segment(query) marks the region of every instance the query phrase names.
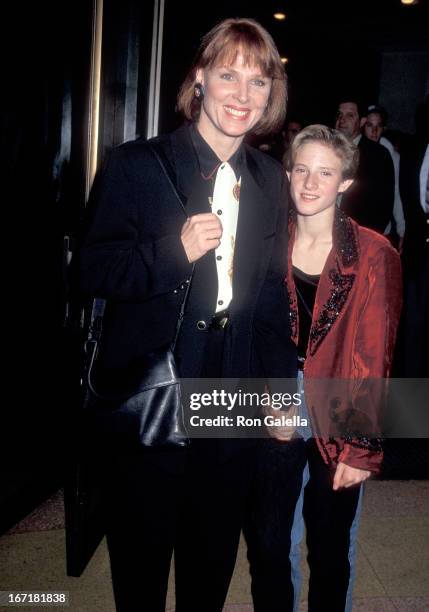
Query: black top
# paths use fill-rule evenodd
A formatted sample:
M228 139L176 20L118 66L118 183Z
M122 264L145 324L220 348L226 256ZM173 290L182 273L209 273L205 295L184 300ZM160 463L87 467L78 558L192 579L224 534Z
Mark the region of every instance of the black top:
M222 163L222 162L210 146L204 139L198 131L197 127L193 123L190 129L191 139L198 161L202 178L211 182L213 191L217 170ZM241 173L242 153L242 147L240 146L236 152L232 155L228 161L235 173L237 181Z
M294 266L292 269L296 289L297 297L299 320L298 351L298 359L300 363L305 360L312 321L313 311L317 289L320 277L320 275L311 275L306 273Z

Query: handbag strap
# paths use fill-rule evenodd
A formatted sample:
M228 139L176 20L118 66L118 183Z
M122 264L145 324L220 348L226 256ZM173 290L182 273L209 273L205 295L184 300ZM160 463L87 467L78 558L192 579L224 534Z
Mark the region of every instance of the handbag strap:
M190 278L185 281L187 286L186 290L181 306L179 314L176 325L175 337L171 345L171 349L173 353L174 353L180 332L184 317L189 294L194 273L195 267L195 263L193 263L191 274Z
M97 355L98 346L101 338L103 325L103 319L106 307L106 300L102 298L95 298L92 300L90 320L87 337L84 346L85 352L88 357L89 362L87 368L89 381L92 368ZM147 142L148 145L158 162L185 214L187 213L174 181L174 174L171 165L162 149L158 147L152 142ZM187 286L181 306L176 324L175 335L170 349L174 352L177 343L184 317L187 302L195 269L195 263L193 263L191 274L189 278L185 281Z
M105 310L106 306L106 300L102 298L94 298L92 302L91 314L88 333L88 340L99 340L101 336L102 328L102 323Z
M158 162L168 182L176 196L184 212L187 217L187 211L179 194L175 182L175 175L170 163L161 146L155 141L148 141L147 143ZM192 267L191 275L186 281L187 286L180 310L176 325L175 337L171 345L171 350L174 352L177 343L184 317L187 302L195 269L195 261Z
M187 212L182 199L178 192L177 187L175 181L176 177L172 167L166 155L159 142L151 140L146 143L152 152L154 156L157 160L163 172L166 177L168 182L180 204L183 211L188 218Z
M97 395L92 383L92 378L91 376L93 367L98 354L98 348L102 333L103 323L103 319L106 307L106 300L102 298L93 298L91 305L91 312L87 335L84 345L85 361L85 378L89 388L93 394Z

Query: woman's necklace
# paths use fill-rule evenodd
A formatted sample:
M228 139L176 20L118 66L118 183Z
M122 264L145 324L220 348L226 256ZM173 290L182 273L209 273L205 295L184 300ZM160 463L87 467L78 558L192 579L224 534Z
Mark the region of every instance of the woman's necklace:
M295 282L295 287L297 294L301 301L307 313L310 318L311 321L313 317L313 314L302 295L298 288L298 287Z
M215 173L216 173L220 166L223 162L221 160L207 176L201 171L201 175L204 180L208 180L212 179Z

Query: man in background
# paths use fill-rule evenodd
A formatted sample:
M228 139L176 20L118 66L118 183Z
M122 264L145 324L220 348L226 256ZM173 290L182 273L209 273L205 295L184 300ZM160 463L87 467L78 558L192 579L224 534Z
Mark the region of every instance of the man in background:
M351 96L342 98L338 106L335 127L344 134L353 140L359 149L360 160L356 178L352 186L341 198L340 206L342 210L360 224L383 234L392 218L394 198L394 169L392 160L387 150L379 144L361 134L361 128L365 122L365 114L362 107L357 99Z
M368 107L364 125L363 126L363 133L368 139L378 143L385 147L391 156L394 168L394 178L395 176L394 193L393 219L387 226L384 233L397 248L401 253L405 230L405 222L402 202L399 191L399 179L400 157L399 153L395 149L391 141L383 135L386 129L387 117L387 112L380 106L376 105L372 105Z
M296 117L292 116L286 120L284 127L281 133L282 134L283 152L281 160L285 168L286 166L288 152L295 138L299 132L303 129L304 125L302 121Z

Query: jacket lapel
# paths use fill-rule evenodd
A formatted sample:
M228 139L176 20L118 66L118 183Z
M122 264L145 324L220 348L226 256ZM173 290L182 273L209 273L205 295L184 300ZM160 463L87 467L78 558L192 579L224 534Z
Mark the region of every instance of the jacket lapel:
M292 260L292 252L295 239L296 225L296 214L291 208L290 212L289 223L288 261L287 274L287 287L289 302L289 310L291 330L291 337L294 343L298 344L299 317L297 297L296 289L293 277Z
M309 354L313 356L334 325L346 304L354 283L356 275L354 270L358 263L358 252L357 239L351 221L340 209L336 209L336 213L334 221L333 242L333 248L326 262L316 296L312 325L309 340Z
M313 356L316 352L335 324L340 314L346 305L356 277L356 271L359 261L359 255L357 237L351 221L341 210L337 208L334 222L333 243L333 248L326 261L317 290L313 312L313 320L310 332L308 348L308 354ZM298 342L299 321L296 292L292 272L292 251L295 232L295 222L291 222L291 237L289 248L288 288L290 305L292 333L293 341Z
M327 279L320 286L316 295L316 300L313 315L313 323L310 331L309 344L308 348L310 355L314 355L320 345L332 328L344 307L346 303L355 279L355 274L346 274L342 273L337 261L330 261L328 257L329 267L327 273ZM333 255L332 260L336 259Z
M240 201L233 269L233 301L230 308L239 310L242 301L248 293L250 286L257 287L265 276L271 252L267 247L268 243L265 239L274 236L275 232L277 213L277 203L256 164L249 149L245 147L241 178ZM254 278L256 269L259 274L259 279Z
M176 178L176 186L179 193L181 195L183 204L185 205L195 183L195 178L198 173L198 162L194 151L188 126L184 125L170 134L169 141L170 145L166 150L166 154L171 162Z

